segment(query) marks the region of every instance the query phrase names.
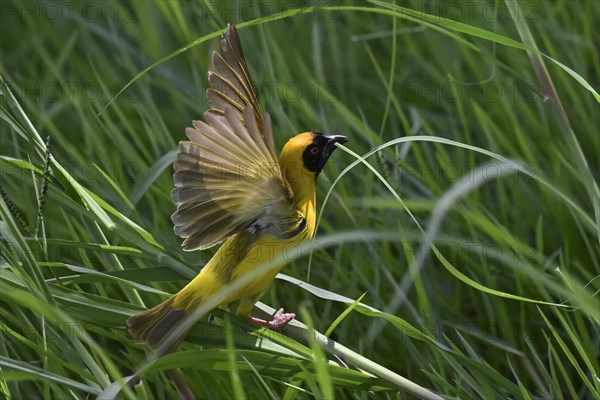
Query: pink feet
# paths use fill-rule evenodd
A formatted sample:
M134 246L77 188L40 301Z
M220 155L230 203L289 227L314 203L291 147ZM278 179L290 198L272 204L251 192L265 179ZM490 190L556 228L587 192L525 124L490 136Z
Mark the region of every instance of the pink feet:
M258 324L270 329L278 329L284 326L296 317L294 313L284 313L284 308L280 308L276 313L271 321L267 321L257 318L253 317L249 317L250 322Z

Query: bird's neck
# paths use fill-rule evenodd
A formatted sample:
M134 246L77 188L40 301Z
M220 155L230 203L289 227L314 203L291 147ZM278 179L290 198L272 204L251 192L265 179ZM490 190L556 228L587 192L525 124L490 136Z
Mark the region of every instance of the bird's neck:
M294 194L293 201L296 208L305 216L308 238L312 238L315 229L316 221L316 179L315 175L306 170L303 165L288 164L284 163L282 167L285 177L289 184Z
M310 179L307 179L306 184L302 185L302 187L296 187L292 186L292 190L294 191L294 203L296 207L304 216L306 220L307 231L309 235L309 239L312 238L316 224L316 181L315 176L311 174Z

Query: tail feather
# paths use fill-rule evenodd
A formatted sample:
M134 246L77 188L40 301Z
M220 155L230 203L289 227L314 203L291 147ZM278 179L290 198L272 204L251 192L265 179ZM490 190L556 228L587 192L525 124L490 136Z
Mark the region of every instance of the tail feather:
M172 329L176 327L183 318L187 315L184 310L173 309L174 296L164 302L152 308L130 317L127 321L128 330L135 340L146 342L152 349L157 349L162 344L162 340L169 334ZM166 353L170 353L176 349L185 336L185 332L167 349Z

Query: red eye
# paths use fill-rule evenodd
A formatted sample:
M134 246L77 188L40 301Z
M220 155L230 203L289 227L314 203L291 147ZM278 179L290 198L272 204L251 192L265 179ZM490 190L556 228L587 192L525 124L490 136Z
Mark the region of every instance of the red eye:
M317 147L313 147L310 149L310 153L313 155L317 155L319 152L319 148Z

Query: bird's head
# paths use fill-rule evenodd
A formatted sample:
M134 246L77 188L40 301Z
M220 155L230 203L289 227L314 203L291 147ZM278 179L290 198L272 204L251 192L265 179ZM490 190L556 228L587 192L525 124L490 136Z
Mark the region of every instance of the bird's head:
M330 156L336 148L335 143L344 143L348 141L347 137L339 135L328 135L316 132L304 132L290 139L285 145L282 150L279 160L282 169L288 181L292 181L297 177L308 175L313 175L316 177L322 170Z

